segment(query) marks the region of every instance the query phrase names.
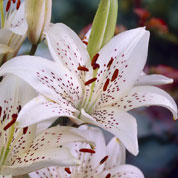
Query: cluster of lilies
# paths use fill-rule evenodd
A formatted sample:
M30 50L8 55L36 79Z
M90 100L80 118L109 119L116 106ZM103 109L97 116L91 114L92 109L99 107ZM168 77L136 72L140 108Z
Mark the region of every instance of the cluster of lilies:
M174 119L177 119L177 107L171 96L156 85L173 83L173 80L161 75L146 75L143 71L147 57L150 32L141 27L126 31L114 36L118 6L117 0L101 0L91 28L82 41L72 29L61 23L51 24L51 16L52 0L12 0L0 0L1 27L0 32L0 103L0 177L25 176L31 177L88 178L112 178L116 177L123 178L144 178L143 173L135 166L126 164L126 149L134 155L138 155L137 121L128 111L139 107L156 105L165 107L172 112ZM53 61L34 55L41 41L45 42L52 57ZM32 45L29 55L18 55L18 52L27 36ZM103 136L102 129L112 133L113 137L107 145ZM53 126L54 121L59 120L64 117L70 119L69 124Z

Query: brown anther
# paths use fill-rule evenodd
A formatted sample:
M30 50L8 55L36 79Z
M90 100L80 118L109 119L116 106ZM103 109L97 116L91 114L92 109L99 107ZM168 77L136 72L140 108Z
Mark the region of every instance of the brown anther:
M6 12L8 12L10 8L11 4L11 0L8 0L7 4L6 5Z
M86 45L88 45L88 42L86 41L81 41Z
M12 0L12 1L15 5L16 0Z
M96 62L99 56L98 52L92 59L91 64L92 67Z
M88 85L96 81L97 79L98 78L93 78L85 82L85 85Z
M17 0L16 9L18 10L20 6L21 2L21 0Z
M116 69L113 74L111 79L111 83L113 81L118 77L119 71L120 70Z
M12 119L4 128L5 131L13 125L16 121L18 115L17 114L13 114L12 117Z
M64 170L69 174L71 174L70 168L65 168Z
M111 176L110 172L109 174L106 174L108 175L104 178L110 178Z
M95 151L91 149L85 148L83 148L78 151L86 153L91 153L91 154L95 153Z
M96 63L94 64L93 64L92 68L93 66L93 70L95 70L100 68L100 65Z
M100 165L104 163L104 161L105 163L108 158L108 156L106 156L100 161Z
M28 127L24 127L26 128L23 128L23 134L26 134L28 130Z
M111 79L107 79L103 87L103 91L106 91L108 87L110 80Z
M81 71L89 72L88 71L90 70L84 66L80 66L80 64L77 69Z
M111 58L107 65L107 67L109 70L114 60L114 58L112 56Z

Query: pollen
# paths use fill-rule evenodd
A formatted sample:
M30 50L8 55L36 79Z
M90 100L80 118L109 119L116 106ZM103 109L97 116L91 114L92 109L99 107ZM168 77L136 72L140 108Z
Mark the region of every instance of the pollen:
M93 78L91 79L86 82L85 81L85 85L88 85L96 81L97 79L98 78Z
M25 135L27 133L28 129L28 127L24 127L26 128L23 128L23 134Z
M17 0L16 9L18 10L20 6L21 2L21 0Z
M80 66L80 64L77 69L80 71L83 71L88 72L90 70L84 66Z
M106 162L106 161L108 158L108 156L106 156L100 161L100 165L101 165Z
M12 119L4 128L5 131L9 128L15 123L17 118L17 114L13 114L12 117Z
M71 174L70 168L65 168L64 170L69 174Z
M110 80L111 79L107 79L103 87L103 91L106 91L108 87Z
M110 178L111 176L110 172L109 174L106 174L108 175L104 178Z
M11 0L8 0L6 7L6 12L8 12L10 8L11 4Z
M92 59L91 64L92 67L95 63L96 65L96 62L99 56L98 52Z
M86 153L90 153L94 154L96 152L94 150L86 148L83 148L78 151Z
M107 67L109 70L114 60L114 58L112 56L111 58L107 65Z
M113 74L111 79L111 83L113 81L118 77L119 71L120 70L116 69Z

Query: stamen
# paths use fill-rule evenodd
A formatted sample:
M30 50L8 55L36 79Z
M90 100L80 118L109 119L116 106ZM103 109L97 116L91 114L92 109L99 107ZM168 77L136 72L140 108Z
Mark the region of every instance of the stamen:
M110 71L110 68L114 60L114 58L112 56L111 58L107 65L107 67Z
M12 0L15 5L16 0Z
M108 158L108 156L106 156L100 161L100 165L104 163L104 161L105 163Z
M96 62L99 56L98 52L93 58L91 62L91 66L93 66Z
M93 70L95 70L100 68L100 65L96 63L94 64L93 64L92 68L93 66Z
M85 85L88 85L96 81L97 79L98 78L93 78L91 79L86 82L85 81Z
M12 120L4 127L4 131L5 131L13 125L16 121L18 115L17 114L13 114L12 116Z
M106 174L108 175L104 178L110 178L111 176L110 172L109 174Z
M28 127L24 127L26 128L23 128L23 134L25 135L27 133L28 129Z
M111 83L113 81L118 77L119 71L120 70L116 69L113 74L111 79Z
M110 81L110 79L107 79L103 87L103 91L106 91Z
M11 0L8 0L6 7L6 11L7 13L11 5Z
M88 45L88 42L86 41L81 41L86 45Z
M78 68L77 67L78 70L88 72L90 70L84 66L80 66L80 64Z
M93 153L91 154L95 153L95 151L91 149L83 148L78 151L86 153Z
M18 10L20 6L21 2L21 0L18 0L16 6L17 11Z
M69 174L71 174L70 168L65 168L64 170Z

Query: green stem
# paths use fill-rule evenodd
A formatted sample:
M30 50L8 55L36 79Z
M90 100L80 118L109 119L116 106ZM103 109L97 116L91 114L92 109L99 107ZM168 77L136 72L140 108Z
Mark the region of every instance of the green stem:
M4 28L4 13L3 2L4 1L0 0L0 8L1 22L1 28Z
M30 51L29 55L30 55L34 56L38 47L38 44L33 45L35 44L33 44Z

